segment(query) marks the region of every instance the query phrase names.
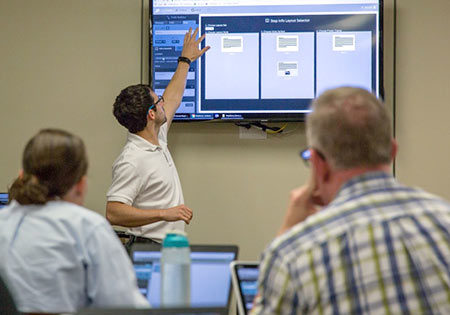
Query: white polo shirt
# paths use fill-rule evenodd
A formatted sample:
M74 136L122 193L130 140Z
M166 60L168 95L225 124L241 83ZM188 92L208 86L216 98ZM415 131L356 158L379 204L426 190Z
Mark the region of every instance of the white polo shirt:
M159 146L153 144L138 135L130 133L128 135L127 141L121 153L114 163L112 169L112 183L107 194L107 201L111 201L120 202L141 209L167 209L184 203L182 189L177 170L167 146L167 122L160 129L158 136ZM169 222L161 221L139 227L127 229L129 233L134 235L147 237L161 242L166 232L175 229L184 231L185 225L184 221Z

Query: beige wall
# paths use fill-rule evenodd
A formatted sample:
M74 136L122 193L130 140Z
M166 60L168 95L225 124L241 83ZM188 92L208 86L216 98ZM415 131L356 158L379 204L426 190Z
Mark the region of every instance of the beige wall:
M140 0L76 0L0 0L0 95L2 148L0 168L0 191L5 190L19 170L22 148L33 133L44 127L58 127L67 129L83 137L87 145L90 158L89 184L90 188L86 206L104 215L105 194L110 182L111 165L124 143L126 133L115 121L111 113L112 101L123 86L140 81ZM237 126L229 124L196 123L192 124L174 124L169 138L171 151L176 161L183 186L186 202L196 213L188 232L192 243L234 243L240 246L242 259L257 259L261 251L274 235L282 218L290 190L303 182L309 174L296 153L305 146L304 127L301 123L288 124L286 134L269 136L267 140L240 140ZM400 143L400 151L397 163L397 177L406 184L417 185L450 199L450 147L449 142L450 130L448 120L450 115L448 79L450 46L448 34L450 5L448 0L421 1L417 0L398 0L397 109L397 137ZM386 1L386 85L388 106L392 105L392 1Z
M400 144L400 149L397 161L397 177L403 182L410 185L418 185L429 191L442 196L450 201L450 57L450 21L449 17L450 9L450 1L445 0L422 1L418 0L399 0L398 5L398 37L397 45L398 49L397 64L397 138Z
M85 140L90 158L89 179L89 191L86 206L104 214L105 195L111 176L111 165L124 142L126 135L112 117L112 102L122 87L140 80L140 0L76 0L0 0L0 37L1 41L0 58L0 133L2 140L0 171L0 191L4 191L16 175L20 167L22 151L27 140L41 128L50 127L64 128L79 135Z

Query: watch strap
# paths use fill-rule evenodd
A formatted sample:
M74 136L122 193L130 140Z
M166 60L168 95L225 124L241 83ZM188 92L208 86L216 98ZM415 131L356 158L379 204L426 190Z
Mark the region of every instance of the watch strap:
M191 64L191 60L188 58L183 56L179 56L181 57L178 57L178 63L180 62L184 62L188 64L189 65Z

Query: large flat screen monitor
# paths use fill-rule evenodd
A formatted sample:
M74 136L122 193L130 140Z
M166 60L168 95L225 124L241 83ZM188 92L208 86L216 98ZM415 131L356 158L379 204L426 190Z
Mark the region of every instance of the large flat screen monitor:
M340 86L355 86L365 88L380 97L382 92L382 0L150 0L150 69L151 84L157 94L162 94L177 67L177 58L181 53L184 35L189 28L199 27L199 34L207 34L202 46L208 45L212 48L197 61L191 64L187 78L187 83L182 102L175 116L174 121L214 120L219 121L301 121L310 110L311 100L327 89Z

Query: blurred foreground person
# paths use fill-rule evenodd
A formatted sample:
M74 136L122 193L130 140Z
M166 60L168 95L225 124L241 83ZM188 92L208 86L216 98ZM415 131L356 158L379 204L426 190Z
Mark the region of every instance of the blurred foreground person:
M308 149L302 152L302 157L309 161L311 169L311 177L308 183L292 192L289 206L278 236L265 251L260 266L259 291L252 314L450 314L450 203L421 190L399 184L390 173L391 163L397 153L397 143L392 137L390 121L385 106L375 96L364 90L355 88L339 88L327 91L313 102L312 113L307 117L306 126Z
M6 279L20 311L27 313L70 313L86 307L149 307L148 303L138 290L136 279L131 263L123 247L108 222L99 214L82 207L87 190L87 179L86 175L88 164L84 144L80 138L62 130L48 129L41 131L28 142L23 153L23 169L9 190L11 203L0 211L0 271Z

